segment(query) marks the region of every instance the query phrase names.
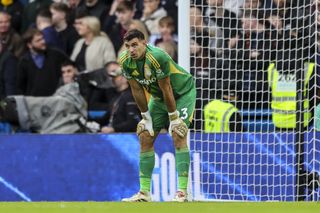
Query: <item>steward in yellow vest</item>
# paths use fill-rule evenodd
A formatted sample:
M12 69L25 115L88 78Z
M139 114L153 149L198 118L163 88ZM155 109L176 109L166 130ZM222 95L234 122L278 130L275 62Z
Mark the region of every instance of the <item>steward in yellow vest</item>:
M237 112L239 111L238 110L233 104L225 102L221 100L213 100L206 105L205 104L204 110L205 130L203 130L207 133L220 133L234 131L241 131L242 123L241 117L240 116ZM238 127L240 123L240 128L234 126L238 125ZM238 116L235 115L238 114ZM233 117L232 119L230 118ZM230 125L233 124L235 125Z
M268 68L268 81L271 88L272 96L271 106L272 110L272 120L274 124L277 128L296 128L296 80L295 73L290 74L286 73L286 74L279 73L275 66L275 63L271 63ZM309 100L305 97L307 97L307 92L308 84L310 80L315 64L313 63L305 63L305 67L304 94L305 99L304 102L304 126L307 126L311 118L311 113L309 107Z

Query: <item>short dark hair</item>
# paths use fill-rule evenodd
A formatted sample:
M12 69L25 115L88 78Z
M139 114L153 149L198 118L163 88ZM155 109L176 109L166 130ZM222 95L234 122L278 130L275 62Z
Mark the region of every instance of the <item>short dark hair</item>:
M140 31L136 29L131 29L133 30L129 30L124 36L124 40L123 38L124 41L129 41L135 38L138 38L140 40L144 40L145 38L144 34Z
M62 3L55 2L50 5L50 9L52 9L56 11L61 12L65 14L65 19L67 23L70 23L71 21L71 14L70 16L71 10L66 4Z
M31 27L23 34L22 38L25 44L27 44L31 42L35 35L39 35L40 33L42 36L42 32L39 30L35 28L31 28Z
M37 15L39 17L41 17L46 18L51 20L52 18L52 14L49 9L50 8L46 8L44 9L43 9L40 11L39 12Z
M67 66L72 66L76 68L77 68L77 67L76 63L71 60L66 60L61 63L61 68Z
M130 1L122 1L124 2L120 2L116 9L116 12L122 12L127 10L132 11L134 11L134 4Z
M55 2L51 4L50 7L50 8L55 10L61 12L65 13L67 15L70 11L69 7L65 4L63 3L61 3Z

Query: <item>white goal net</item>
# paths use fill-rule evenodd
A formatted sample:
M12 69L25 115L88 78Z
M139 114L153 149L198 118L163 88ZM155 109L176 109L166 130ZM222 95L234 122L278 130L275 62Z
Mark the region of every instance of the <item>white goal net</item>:
M283 201L310 200L320 200L319 180L320 166L320 133L316 131L320 126L316 121L320 111L319 100L319 75L317 69L319 62L319 38L317 34L320 21L320 1L313 0L191 0L190 11L191 46L190 59L190 71L196 80L197 94L196 109L190 139L192 154L192 168L197 168L199 172L192 172L192 184L194 188L194 200L208 200Z

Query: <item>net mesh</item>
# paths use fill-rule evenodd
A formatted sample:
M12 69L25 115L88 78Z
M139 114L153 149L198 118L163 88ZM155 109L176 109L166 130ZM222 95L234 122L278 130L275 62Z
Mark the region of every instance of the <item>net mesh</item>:
M200 189L194 193L194 199L252 200L256 201L277 200L285 201L302 200L319 200L318 179L317 175L320 171L320 136L316 129L320 127L318 119L320 111L317 98L319 86L317 68L319 61L319 49L317 31L320 19L317 0L301 0L295 1L271 0L193 0L190 8L191 50L190 71L196 80L197 96L196 107L190 142L194 150L192 164L199 168L199 175L191 178L194 188Z

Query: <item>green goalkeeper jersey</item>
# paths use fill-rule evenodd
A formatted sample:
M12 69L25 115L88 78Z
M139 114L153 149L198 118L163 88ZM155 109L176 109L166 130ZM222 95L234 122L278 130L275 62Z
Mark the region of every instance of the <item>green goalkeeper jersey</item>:
M164 51L161 49L148 44L146 48L146 53L144 59L135 60L131 58L127 50L121 53L119 59L119 63L121 67L124 77L129 80L134 79L142 85L154 98L163 100L162 92L159 86L157 81L166 77L169 76L173 92L175 99L176 99L190 91L195 88L193 77L180 66L174 62L172 58Z

